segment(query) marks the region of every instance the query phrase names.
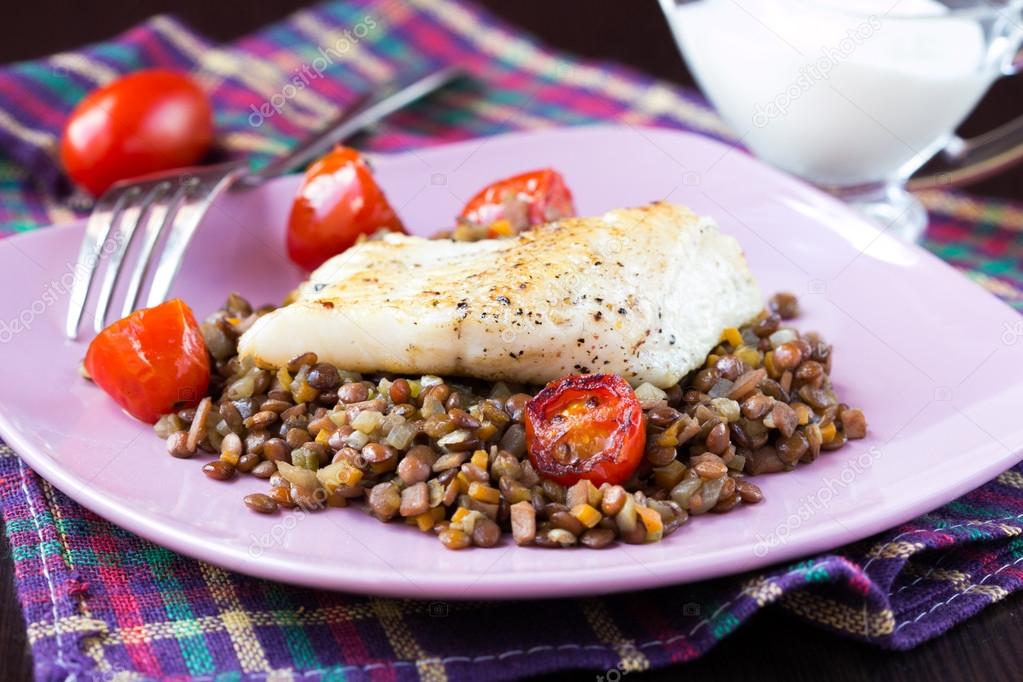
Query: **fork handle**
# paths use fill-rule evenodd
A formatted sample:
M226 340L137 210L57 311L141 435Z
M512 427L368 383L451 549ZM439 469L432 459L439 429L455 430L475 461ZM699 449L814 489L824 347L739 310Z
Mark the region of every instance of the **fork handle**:
M359 101L357 106L347 110L330 123L319 133L307 139L286 155L276 158L265 166L242 177L237 184L243 187L255 187L270 179L302 167L327 152L331 147L376 123L392 113L437 90L464 74L459 67L451 66L432 73L396 89L388 91L366 103L367 97Z

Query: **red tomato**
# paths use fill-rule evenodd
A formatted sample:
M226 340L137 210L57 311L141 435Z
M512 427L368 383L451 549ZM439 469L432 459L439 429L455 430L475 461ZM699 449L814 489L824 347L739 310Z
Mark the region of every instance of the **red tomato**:
M525 173L498 181L486 187L475 195L462 210L459 217L470 222L481 225L489 225L499 220L507 220L515 232L540 224L561 218L576 215L571 193L559 173L551 169L543 169Z
M563 485L569 485L586 478L598 487L601 483L621 484L628 480L644 457L646 438L646 419L639 401L630 385L618 375L569 375L551 382L525 405L525 430L530 461L541 475Z
M309 167L292 207L287 228L287 247L290 260L311 271L328 259L354 245L360 235L369 235L381 229L404 232L402 223L374 179L368 166L356 150L344 147L338 147Z
M87 371L94 381L131 415L147 423L155 423L161 415L181 408L195 406L206 393L210 377L210 364L203 336L191 310L178 298L151 308L137 311L127 317L112 324L97 335L88 348L84 363Z
M65 170L72 179L95 196L99 196L114 182L147 174L197 164L207 152L213 139L213 114L210 102L198 85L186 75L168 70L155 69L137 72L118 79L92 92L78 104L65 126L60 146L61 159Z

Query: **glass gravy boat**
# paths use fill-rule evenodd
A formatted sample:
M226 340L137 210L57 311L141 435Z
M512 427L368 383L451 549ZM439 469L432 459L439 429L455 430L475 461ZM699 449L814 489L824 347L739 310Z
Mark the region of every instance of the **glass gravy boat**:
M661 5L685 59L706 96L744 144L759 157L838 196L905 239L918 239L927 225L926 211L905 188L912 175L940 151L942 169L910 184L915 188L969 182L1023 158L1023 118L975 140L962 140L953 133L996 78L1018 71L1016 57L1023 35L1023 0L704 0L661 0Z

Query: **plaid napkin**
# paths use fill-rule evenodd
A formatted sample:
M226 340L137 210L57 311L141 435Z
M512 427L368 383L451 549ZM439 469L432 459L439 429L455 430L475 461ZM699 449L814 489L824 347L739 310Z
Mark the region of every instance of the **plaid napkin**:
M510 603L395 600L301 589L233 574L148 543L79 507L32 472L10 449L0 444L0 500L39 679L122 679L277 680L503 679L567 669L588 669L605 676L696 659L767 604L776 604L837 633L897 649L912 648L1019 588L1023 580L1023 465L949 505L869 540L791 565L701 584L590 599ZM687 128L729 140L731 135L698 97L609 64L583 61L552 52L473 7L444 0L366 1L321 5L226 47L213 45L169 17L156 17L110 43L0 70L0 209L0 229L10 234L76 215L53 159L53 147L66 112L88 89L123 72L154 64L193 70L215 98L222 153L264 160L327 120L358 93L404 70L459 61L477 76L475 84L439 96L388 119L364 144L374 150L398 150L513 129L609 120ZM943 191L922 195L932 214L926 246L1005 300L1023 309L1023 208ZM1023 341L1023 323L1006 331L1006 343Z

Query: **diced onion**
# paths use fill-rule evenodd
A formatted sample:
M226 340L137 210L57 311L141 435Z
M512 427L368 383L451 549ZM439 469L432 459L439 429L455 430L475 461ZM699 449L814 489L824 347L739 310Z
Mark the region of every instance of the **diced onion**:
M649 383L645 382L635 389L636 396L641 401L656 401L665 400L667 396L666 392Z
M738 420L740 416L740 406L738 402L734 400L726 398L713 398L710 402L710 407L728 422L734 422Z
M278 470L285 479L291 483L298 486L309 489L315 489L319 487L319 481L314 471L304 468L292 465L285 461L277 461Z
M505 400L512 394L506 383L499 381L491 387L490 397L494 399Z
M369 443L369 436L360 431L356 430L345 439L346 445L355 449L360 450L367 444Z
M351 421L351 426L358 431L368 435L378 428L382 424L384 417L381 412L374 410L363 410Z
M771 345L775 348L783 344L796 340L798 337L797 333L792 329L784 328L772 333L769 338Z
M413 423L406 421L391 429L387 436L386 440L387 444L399 450L403 450L407 448L417 433L417 428Z
M446 415L446 411L443 404L436 398L432 395L428 395L424 400L421 408L420 409L421 416L425 419L434 416Z

